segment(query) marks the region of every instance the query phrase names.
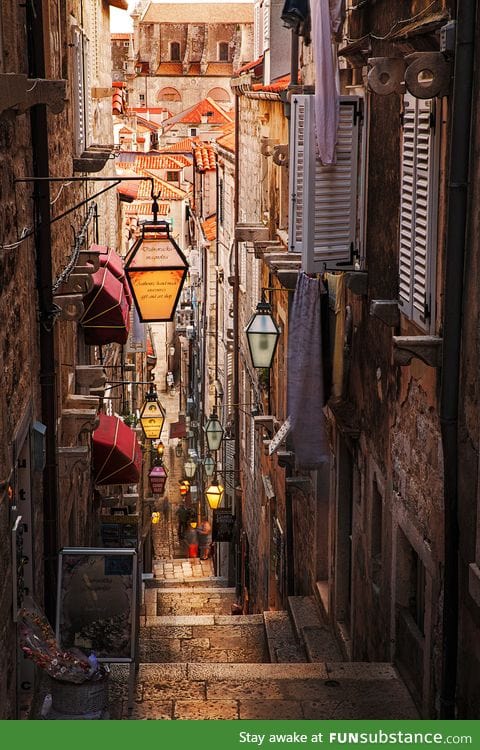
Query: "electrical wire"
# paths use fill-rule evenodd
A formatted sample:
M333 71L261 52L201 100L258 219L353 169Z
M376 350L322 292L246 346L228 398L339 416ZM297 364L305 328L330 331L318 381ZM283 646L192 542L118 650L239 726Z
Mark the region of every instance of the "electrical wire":
M386 35L383 36L377 35L371 32L366 35L376 40L381 41L387 40L395 29L398 27L414 21L423 16L435 5L440 1L438 0L433 0L428 6L409 18L400 20L394 23ZM363 37L354 39L345 36L345 40L349 45L360 41ZM351 8L350 11L356 10L361 5Z

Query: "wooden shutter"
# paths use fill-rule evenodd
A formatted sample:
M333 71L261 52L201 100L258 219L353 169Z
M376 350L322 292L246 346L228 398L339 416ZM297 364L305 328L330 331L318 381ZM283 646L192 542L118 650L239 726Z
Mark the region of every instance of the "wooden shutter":
M85 108L85 92L83 62L83 53L82 32L77 28L73 28L73 79L72 84L73 88L72 97L74 104L74 125L75 151L78 156L86 149L86 134L85 121L86 117Z
M270 0L263 0L263 32L262 53L270 48Z
M438 140L435 127L435 101L417 99L407 94L404 98L404 107L400 217L399 280L399 301L402 312L425 330L429 328L433 317L432 310L435 269L438 181Z
M262 22L262 10L260 2L256 2L254 6L254 52L253 56L255 61L259 58L263 51L261 48L261 40L263 31Z
M302 253L302 269L308 273L322 272L328 269L353 268L356 243L358 147L359 131L359 99L355 97L342 97L340 101L340 113L335 165L323 166L316 157L314 125L314 96L298 95L292 98L290 168L289 251Z

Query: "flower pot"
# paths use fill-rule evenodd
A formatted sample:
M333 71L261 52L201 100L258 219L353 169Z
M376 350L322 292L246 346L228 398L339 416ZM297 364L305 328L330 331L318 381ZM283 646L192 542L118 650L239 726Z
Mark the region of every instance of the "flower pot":
M106 710L108 702L108 674L98 680L89 681L79 684L75 684L52 679L50 681L50 690L52 698L52 710L56 713L72 716L76 715L81 716L88 714L101 714Z

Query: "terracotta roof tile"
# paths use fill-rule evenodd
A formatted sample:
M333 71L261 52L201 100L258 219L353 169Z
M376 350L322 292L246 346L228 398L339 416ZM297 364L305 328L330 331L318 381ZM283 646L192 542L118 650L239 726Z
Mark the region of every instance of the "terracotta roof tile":
M157 76L166 75L183 76L183 68L181 62L163 62L158 66L156 73Z
M207 65L206 75L225 76L231 77L233 70L233 66L231 62L212 62Z
M235 152L235 133L229 133L224 136L218 139L217 144L221 147L233 153Z
M203 144L194 149L194 157L197 169L200 172L214 170L216 166L215 156L215 152L213 148L210 144Z
M208 218L202 223L202 227L205 238L209 241L213 241L216 237L217 223L216 219L216 215L212 215L212 216Z
M126 209L126 214L130 216L134 214L145 216L146 215L152 215L152 202L142 202L134 200ZM158 215L161 216L165 216L169 215L170 211L170 207L168 203L159 203L158 206L159 210Z
M164 147L162 150L163 153L167 152L178 153L193 153L193 148L195 143L197 143L197 139L189 137L168 146Z
M277 92L283 91L287 89L289 85L290 81L290 74L282 77L268 85L260 84L253 84L252 89L254 91Z
M239 75L243 73L250 72L248 71L252 70L263 63L263 55L256 60L245 64L234 72L234 75Z
M162 125L166 128L178 123L189 124L200 124L202 116L207 115L207 120L208 124L221 124L231 122L231 118L226 114L224 110L211 99L207 97L188 109L183 111L164 121Z

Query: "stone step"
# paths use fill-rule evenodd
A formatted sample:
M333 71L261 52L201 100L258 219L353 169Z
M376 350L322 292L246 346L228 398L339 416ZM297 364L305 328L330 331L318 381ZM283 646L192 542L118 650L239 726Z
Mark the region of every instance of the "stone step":
M264 611L265 630L270 658L271 663L299 663L307 661L305 651L296 639L288 612L284 611Z
M297 664L172 663L168 664L141 664L139 668L134 707L131 716L127 715L127 684L128 666L112 665L111 669L109 713L111 718L152 719L292 719L335 720L358 719L419 719L418 714L406 688L392 665L380 663L313 663Z
M181 615L179 616L158 616L142 618L145 622L141 625L139 653L141 661L155 663L180 662L268 662L268 653L262 616Z
M336 661L343 661L340 649L330 628L324 620L313 596L293 596L288 598L288 606L298 639L304 646L309 662Z
M228 588L229 584L228 579L224 577L212 576L204 576L194 577L187 576L179 578L171 579L156 579L154 578L145 582L145 588L155 588L159 589L172 588L181 588L183 589L193 587L207 587Z
M181 587L174 587L166 589L156 589L157 599L146 610L146 614L151 615L156 614L160 616L171 615L207 614L231 615L232 604L236 601L236 588L230 588L191 586L187 591Z

